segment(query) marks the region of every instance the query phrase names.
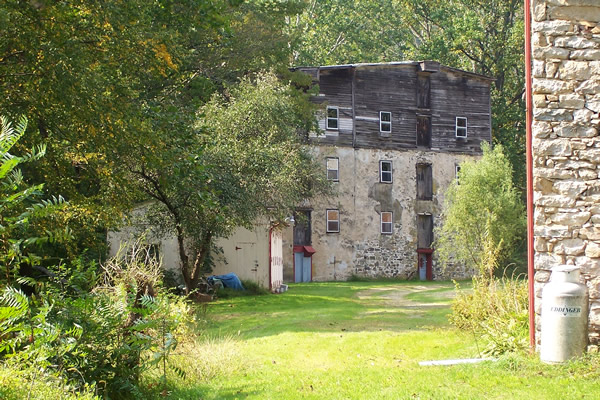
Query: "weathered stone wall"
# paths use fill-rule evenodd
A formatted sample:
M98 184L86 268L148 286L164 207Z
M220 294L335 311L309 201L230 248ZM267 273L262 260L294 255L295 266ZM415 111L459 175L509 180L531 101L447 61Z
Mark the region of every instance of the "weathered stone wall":
M549 278L552 267L559 264L573 264L579 266L590 293L590 343L598 345L600 329L600 155L600 138L598 132L600 105L600 0L534 0L532 6L533 86L534 115L533 134L535 226L534 233L535 239L536 323L538 330L541 305L541 290Z
M316 251L313 257L313 281L345 280L354 275L366 277L386 277L403 279L418 278L417 257L417 215L427 213L433 216L434 226L438 226L446 189L455 178L455 166L464 160L478 158L471 155L445 152L410 150L357 149L351 147L322 145L313 147L317 157L324 166L326 157L339 157L339 182L335 182L336 194L328 198L318 199L311 204L312 245ZM417 200L416 163L432 164L433 200ZM433 280L470 278L474 273L460 264L444 271L433 252ZM284 279L293 280L292 233L289 229L284 238ZM326 209L340 209L340 233L326 233ZM389 160L393 162L393 184L379 183L379 160ZM392 235L380 234L380 211L393 211L394 228Z

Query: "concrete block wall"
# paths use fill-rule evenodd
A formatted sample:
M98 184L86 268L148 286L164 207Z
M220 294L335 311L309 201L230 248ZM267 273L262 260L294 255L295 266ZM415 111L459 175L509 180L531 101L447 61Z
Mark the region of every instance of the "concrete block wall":
M600 138L598 134L600 119L600 0L532 0L533 106L534 220L535 252L536 324L539 331L541 303L541 290L549 278L552 266L562 264L571 264L579 266L590 293L590 344L597 346L600 339Z

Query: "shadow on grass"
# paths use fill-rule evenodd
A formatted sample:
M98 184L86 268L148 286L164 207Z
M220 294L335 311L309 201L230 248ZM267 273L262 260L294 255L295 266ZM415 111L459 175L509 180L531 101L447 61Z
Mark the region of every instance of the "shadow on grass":
M168 399L193 400L203 399L204 400L217 400L240 399L244 399L249 397L254 398L263 398L264 394L263 391L258 391L255 387L251 387L248 385L241 385L231 388L231 387L215 390L214 386L210 386L202 384L200 384L187 388L179 388L169 393ZM156 397L160 399L165 397Z
M238 334L242 337L248 339L276 335L286 332L337 332L390 331L397 332L423 330L448 326L447 316L450 312L450 295L454 289L454 284L450 282L358 282L324 282L304 284L291 284L288 292L282 294L251 297L241 297L217 301L209 306L208 322L204 329L210 334L218 335L227 334Z

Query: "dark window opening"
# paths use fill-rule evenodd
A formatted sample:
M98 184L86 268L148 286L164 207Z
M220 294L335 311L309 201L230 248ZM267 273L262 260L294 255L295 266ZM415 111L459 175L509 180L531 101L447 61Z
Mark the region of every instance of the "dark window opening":
M460 165L455 165L455 174L456 184L458 185L460 184L459 180L459 176L461 168Z
M417 107L420 108L426 109L430 108L430 74L418 74L417 97Z
M421 116L417 116L417 147L424 147L431 148L431 117Z
M433 219L432 215L417 215L417 226L418 244L418 248L431 248L433 241Z
M391 133L392 129L392 121L391 112L380 111L380 133Z
M326 127L327 129L336 130L338 129L338 123L339 111L337 107L327 107L327 122Z
M294 215L295 223L293 231L293 239L294 245L311 245L311 212L308 210L296 210Z
M417 164L417 200L432 200L433 196L432 171L432 167L431 164Z
M456 128L455 126L456 133L456 137L459 138L467 138L467 118L461 117L456 117Z
M383 183L392 183L393 181L393 170L392 161L380 161L380 182Z

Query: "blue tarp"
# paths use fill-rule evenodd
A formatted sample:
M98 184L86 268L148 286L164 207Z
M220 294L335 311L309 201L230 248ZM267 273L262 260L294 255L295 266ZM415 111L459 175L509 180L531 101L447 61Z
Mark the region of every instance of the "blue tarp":
M235 273L229 273L222 275L214 275L207 278L208 282L212 285L214 280L216 279L220 280L223 284L223 286L227 288L231 288L235 290L245 290L240 280Z

